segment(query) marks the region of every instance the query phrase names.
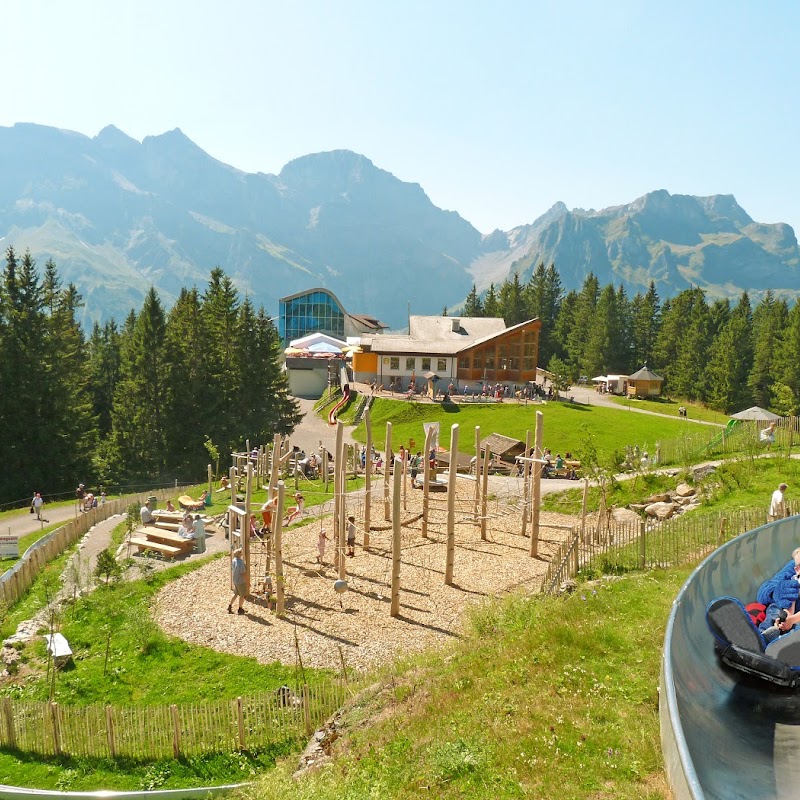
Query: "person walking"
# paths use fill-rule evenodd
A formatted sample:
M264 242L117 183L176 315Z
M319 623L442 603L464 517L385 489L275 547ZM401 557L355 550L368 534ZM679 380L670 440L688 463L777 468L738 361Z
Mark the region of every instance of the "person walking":
M34 495L32 503L33 508L38 520L42 520L42 509L44 502L40 492L36 491Z
M778 488L773 492L768 514L768 518L770 522L787 517L785 498L784 493L788 487L786 483L781 483Z
M242 557L242 548L237 548L232 552L231 569L231 575L234 591L231 599L227 607L228 614L233 614L233 603L238 598L238 605L237 614L242 615L246 613L243 607L244 599L247 594L246 571L246 565Z

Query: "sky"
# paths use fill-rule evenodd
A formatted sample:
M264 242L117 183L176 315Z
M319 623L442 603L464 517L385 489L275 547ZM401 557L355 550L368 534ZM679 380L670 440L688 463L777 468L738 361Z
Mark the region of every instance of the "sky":
M483 233L530 223L560 200L571 208L603 208L630 202L648 192L663 188L674 194L732 194L755 221L788 223L800 232L800 170L798 163L800 3L702 0L579 2L572 0L414 0L322 1L210 0L4 0L0 5L3 68L0 77L0 127L28 121L94 135L110 123L139 140L177 127L213 157L247 172L278 173L289 160L311 153L340 149L356 151L403 181L419 183L436 206L457 212Z

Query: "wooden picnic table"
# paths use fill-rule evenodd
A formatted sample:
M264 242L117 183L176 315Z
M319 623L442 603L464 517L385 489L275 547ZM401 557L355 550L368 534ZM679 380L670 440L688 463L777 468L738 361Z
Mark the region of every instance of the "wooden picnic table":
M195 539L185 539L172 531L149 526L135 530L130 540L130 544L136 547L139 552L147 550L160 553L165 558L173 558L177 555L190 554L194 549Z

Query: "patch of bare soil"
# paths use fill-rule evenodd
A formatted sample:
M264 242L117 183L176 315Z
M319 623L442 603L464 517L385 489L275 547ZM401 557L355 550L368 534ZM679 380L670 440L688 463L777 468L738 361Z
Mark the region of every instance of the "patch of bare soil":
M400 617L390 617L392 554L392 525L384 519L383 488L380 483L373 485L370 551L363 549L364 498L348 496L348 514L354 514L359 532L355 558L345 558L349 591L337 595L332 587L339 574L332 564L335 549L330 541L323 565L317 563L317 541L321 525L333 536L330 516L284 531L285 617L278 618L260 597L247 600L245 616L226 613L231 594L229 560L217 560L169 584L159 593L154 611L157 622L168 632L190 642L234 654L253 657L263 663L279 662L321 668L340 669L343 663L361 670L391 661L405 653L420 651L458 638L467 608L489 597L515 591L538 592L552 554L570 532L564 527L578 523L575 518L553 513L542 513L538 557L530 558L530 537L522 537L522 481L509 480L502 497L493 496L488 505L486 541L481 539L479 526L474 523L474 482L459 477L456 507L454 585L444 584L446 552L446 494L431 494L428 537L421 536L422 490L408 490L403 514ZM262 582L267 561L253 545L251 576L253 589Z

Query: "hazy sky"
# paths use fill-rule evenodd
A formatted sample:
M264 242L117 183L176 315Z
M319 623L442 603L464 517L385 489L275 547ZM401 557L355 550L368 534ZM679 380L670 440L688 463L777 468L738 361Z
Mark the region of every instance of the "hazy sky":
M446 0L358 1L171 0L1 0L0 26L3 30L0 126L30 121L95 135L110 123L139 140L177 127L215 158L247 171L278 172L287 161L304 154L342 148L359 152L403 181L418 182L438 207L455 210L484 233L530 222L560 199L570 207L599 208L628 202L651 190L704 195L730 192L758 222L788 222L800 232L798 113L800 3L701 0L572 2Z

